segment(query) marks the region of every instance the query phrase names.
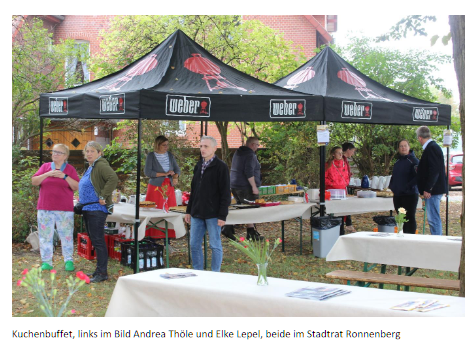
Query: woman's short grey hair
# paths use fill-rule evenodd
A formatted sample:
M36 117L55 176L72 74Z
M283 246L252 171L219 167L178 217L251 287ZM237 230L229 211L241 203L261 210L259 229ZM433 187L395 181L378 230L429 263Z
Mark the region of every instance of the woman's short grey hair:
M68 146L64 144L60 143L56 144L55 144L52 149L53 150L56 148L54 147L59 147L63 149L65 152L66 159L68 158L70 154L70 150Z
M102 154L103 149L102 145L97 142L93 141L89 141L85 146L83 152L84 157L86 155L86 151L88 147L94 148L94 149L98 151L101 156Z
M215 138L211 136L203 136L201 137L201 141L202 141L206 139L210 140L212 142L212 146L215 147L217 146L217 142Z
M429 128L426 126L420 126L416 131L417 137L420 137L426 139L431 137L431 133Z

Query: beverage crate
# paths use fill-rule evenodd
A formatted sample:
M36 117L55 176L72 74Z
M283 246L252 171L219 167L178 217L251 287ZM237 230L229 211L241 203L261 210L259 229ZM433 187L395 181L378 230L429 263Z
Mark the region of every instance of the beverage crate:
M285 193L285 186L283 185L277 185L276 188L276 194L281 194Z
M139 271L146 271L164 268L164 262L163 258L164 246L152 242L146 241L140 241L139 244ZM136 264L136 254L135 247L133 242L122 242L121 245L121 265L127 266L135 270Z
M268 187L264 186L260 186L262 187L259 187L259 193L260 197L262 195L267 195L268 193Z
M109 257L120 262L121 262L122 253L121 248L121 244L123 243L132 242L135 240L131 239L125 239L123 236L119 235L112 235L108 247L108 253Z
M78 233L77 240L78 255L88 260L92 260L96 259L96 252L93 246L89 237L86 233Z

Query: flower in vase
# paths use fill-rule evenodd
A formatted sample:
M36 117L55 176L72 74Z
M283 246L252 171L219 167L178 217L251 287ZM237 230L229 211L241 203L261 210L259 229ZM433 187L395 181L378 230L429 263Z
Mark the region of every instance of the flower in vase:
M237 242L230 240L230 243L251 258L255 264L262 264L267 263L271 258L271 256L275 249L282 240L279 238L276 239L272 248L270 246L270 240L248 240L243 237L240 237Z
M397 212L397 215L395 215L395 219L397 226L399 226L404 225L402 224L409 221L405 219L406 215L406 210L403 208L399 208Z

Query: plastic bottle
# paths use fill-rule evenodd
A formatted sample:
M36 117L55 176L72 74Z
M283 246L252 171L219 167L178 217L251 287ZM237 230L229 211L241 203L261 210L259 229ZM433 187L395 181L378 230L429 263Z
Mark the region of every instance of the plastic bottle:
M127 264L130 265L131 265L131 248L127 248Z
M149 251L150 263L150 267L152 268L156 268L157 266L157 256L156 258L157 252L155 251Z
M364 175L361 182L361 187L364 188L369 188L370 186L369 179L367 175Z
M177 206L181 206L182 204L182 191L178 189L175 190L175 195Z
M144 259L144 254L145 253L141 252L139 254L139 270L144 269L145 262Z

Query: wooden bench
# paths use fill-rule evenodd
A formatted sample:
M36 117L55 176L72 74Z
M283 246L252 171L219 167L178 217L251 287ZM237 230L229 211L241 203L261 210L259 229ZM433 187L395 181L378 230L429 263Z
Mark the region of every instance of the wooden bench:
M377 273L340 270L336 270L326 274L326 278L331 278L345 280L350 284L350 281L355 281L371 283L388 284L392 284L404 286L408 286L428 288L451 290L460 290L460 280L453 280L430 278L419 277L399 275L381 274Z

